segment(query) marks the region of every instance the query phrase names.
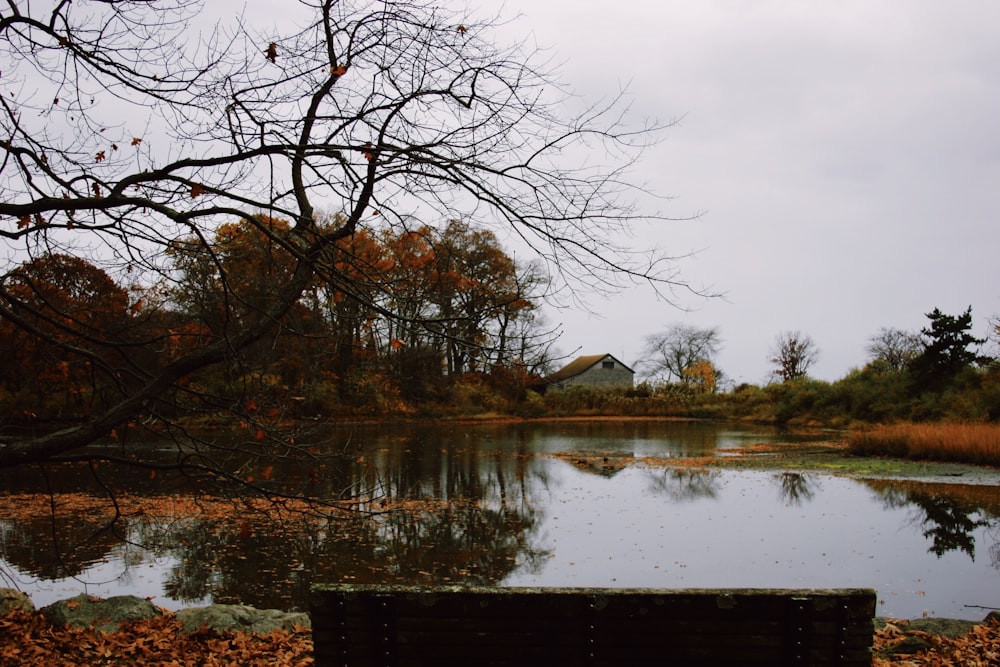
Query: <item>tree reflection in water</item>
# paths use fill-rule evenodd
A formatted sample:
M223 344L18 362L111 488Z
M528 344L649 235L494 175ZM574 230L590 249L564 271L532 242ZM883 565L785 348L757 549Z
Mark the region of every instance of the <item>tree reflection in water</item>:
M1000 522L1000 490L994 487L982 487L955 485L934 485L915 482L889 482L885 480L867 480L867 484L874 489L886 506L892 508L914 507L916 512L912 520L920 525L923 536L932 542L928 551L939 557L951 551L962 551L974 560L976 547L974 533L978 528L987 528L989 533L999 538ZM992 566L1000 570L1000 539L988 548Z
M62 514L19 517L0 521L0 555L22 573L45 580L81 575L92 564L117 558L126 569L142 560L163 559L173 563L162 589L166 595L185 604L211 598L214 602L247 604L267 608L305 608L313 582L497 584L516 567L532 569L545 560L547 553L533 546L537 517L527 481L536 475L528 457L472 446L460 448L429 447L415 440L360 456L350 467L351 511L331 518L314 511L279 512L272 506L261 507L241 498L202 497L203 512L192 511L180 516L144 510L117 517L100 497L72 494L90 500L93 505L76 510L61 502ZM143 552L140 557L119 559L125 550ZM38 508L45 508L49 499L38 494ZM146 497L147 506L170 498ZM68 481L62 488L75 488Z
M286 609L306 607L310 584L328 582L496 585L526 574L577 582L577 572L553 572L552 562L573 561L596 545L588 524L574 528L573 521L590 512L618 511L610 529L635 526L620 537L632 549L614 567L631 568L629 557L655 547L639 515L658 516L651 529L677 530L693 517L729 515L726 503L759 503L764 515L776 497L787 507L828 502L827 492L851 494L859 485L834 483L824 476L794 472L749 474L752 484L738 472L685 467L680 459L689 448L672 446L675 425L584 425L600 447L565 449L586 444L571 425L510 427L418 428L351 430L350 456L342 465L273 471L273 480L299 480L316 496L347 504L334 519L317 512L280 512L259 500L219 497L210 486L193 496L179 480L135 470L104 474L100 482L117 492L123 514L116 523L114 508L88 471L55 470L50 480L0 476L0 556L20 582L38 578L41 588L67 590L51 581L74 576L97 583L124 573L121 588L130 593L143 577L155 576L155 594L186 604L214 601ZM880 513L880 505L912 509L916 541L929 540L931 553L957 552L972 557L985 540L994 568L1000 568L1000 488L911 484L894 481L867 481L878 497L862 492L855 507ZM698 521L687 528L698 533L706 550L733 539L732 533L708 530ZM664 570L653 568L638 584L663 582ZM919 547L892 558L932 558ZM772 526L764 520L755 527L763 545ZM240 470L262 474L254 461L238 461ZM45 488L55 488L55 521ZM809 511L795 511L795 519L809 521ZM777 563L781 556L767 552L764 561ZM695 451L713 443L696 439ZM711 582L715 571L697 574ZM625 507L614 509L621 498L629 498ZM776 570L768 581L782 581ZM597 579L608 571L595 567ZM733 498L735 487L747 494Z
M52 516L40 515L15 520L11 519L0 520L0 553L7 562L15 566L24 574L44 580L53 580L76 576L92 565L102 562L120 546L121 538L109 529L108 521L77 512Z
M718 494L719 472L705 469L683 468L674 468L656 469L650 468L647 472L651 490L660 495L664 495L676 502L690 501L702 498L715 498Z
M816 488L818 488L818 483L814 476L802 473L786 471L775 475L780 485L780 498L785 502L791 505L800 506L814 498Z

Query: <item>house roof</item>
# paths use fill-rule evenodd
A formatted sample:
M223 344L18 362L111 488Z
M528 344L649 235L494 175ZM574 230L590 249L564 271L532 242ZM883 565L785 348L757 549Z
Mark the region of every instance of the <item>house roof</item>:
M596 355L585 355L579 357L558 371L546 377L545 381L549 383L559 382L581 374L593 366L607 358L611 358L620 365L631 372L635 372L633 370L612 355L608 354L600 354Z

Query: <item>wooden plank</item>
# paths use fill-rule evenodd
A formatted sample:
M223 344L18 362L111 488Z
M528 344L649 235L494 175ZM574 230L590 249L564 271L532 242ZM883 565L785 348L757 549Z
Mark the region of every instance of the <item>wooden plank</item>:
M870 589L795 590L769 589L538 589L370 586L332 586L315 588L312 605L316 665L349 665L546 664L654 664L669 659L671 665L766 664L869 665L875 595Z

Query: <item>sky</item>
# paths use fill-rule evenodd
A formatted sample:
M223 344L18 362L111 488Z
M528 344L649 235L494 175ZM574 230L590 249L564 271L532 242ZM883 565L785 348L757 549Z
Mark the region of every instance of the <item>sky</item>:
M642 159L636 178L670 201L651 204L672 217L701 213L698 220L639 228L633 240L637 247L658 245L678 256L696 253L678 263L682 278L697 288L725 294L713 300L676 292L674 306L657 299L652 290L634 288L607 300L591 299L591 311L548 310L548 318L564 330L558 346L565 355L610 353L629 365L640 359L646 336L676 324L718 328L724 343L716 364L734 382L765 383L771 374L770 351L779 332L799 330L812 338L820 352L810 376L832 381L865 364L867 340L885 326L919 332L934 307L955 316L972 306L974 334L983 338L1000 312L1000 45L1000 3L986 0L859 0L833 3L796 0L626 0L616 3L592 0L472 0L471 5L520 17L507 29L549 49L564 82L578 94L595 101L626 86L635 116L678 121Z
M799 331L813 339L820 354L809 375L832 382L867 362L867 341L883 327L920 331L934 307L955 316L972 306L975 336L985 337L1000 314L1000 43L1000 3L995 0L841 0L837 2L794 0L465 0L471 15L511 17L498 37L502 42L525 39L547 50L562 82L584 100L601 101L625 88L636 127L647 118L673 124L635 167L634 180L662 197L639 203L676 219L700 214L692 221L639 226L630 242L637 249L658 246L677 258L680 274L696 291L676 291L670 304L648 287L633 287L608 299L591 296L588 309L544 309L549 323L563 330L557 347L567 362L577 355L609 353L632 366L641 360L646 337L676 324L718 329L723 342L715 363L733 384L768 382L771 351L780 332ZM295 17L262 0L206 2L205 19L230 18L240 7L251 25L280 27ZM699 297L697 291L723 294L714 298ZM456 10L460 3L432 0Z

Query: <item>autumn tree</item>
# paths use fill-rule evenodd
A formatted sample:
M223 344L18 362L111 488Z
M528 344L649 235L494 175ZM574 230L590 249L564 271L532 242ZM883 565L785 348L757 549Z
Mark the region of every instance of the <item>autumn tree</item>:
M130 317L142 306L137 302L133 310L127 291L115 283L103 270L83 259L64 254L46 254L16 267L3 276L2 289L7 316L0 323L0 342L7 353L0 358L0 381L13 402L7 406L45 417L77 416L122 397L139 370L129 352L129 338L137 327Z
M794 380L799 378L806 377L809 369L819 358L819 350L811 337L799 331L786 331L777 335L771 351L770 361L773 365L773 373L783 382Z
M721 347L721 337L717 328L700 328L689 325L675 324L664 331L646 336L641 367L648 376L664 381L673 380L687 384L701 384L704 380L706 367L702 362L706 362L713 367L712 376L714 384L715 374L713 360Z
M353 235L337 242L336 281L321 281L318 286L317 297L322 307L332 358L329 365L323 364L322 371L328 371L341 401L350 404L364 399L364 392L359 391L359 385L375 376L380 360L391 347L378 323L383 317L387 289L393 264L382 238L363 228Z
M532 306L518 281L518 268L491 231L473 227L464 221L452 220L434 237L433 298L436 311L433 325L443 342L449 375L485 370L494 352L500 360L507 354L504 328L523 310Z
M494 316L495 320L491 329L492 343L484 349L487 356L486 362L492 369L516 366L531 374L535 368L547 362L550 348L558 337L558 328L549 327L538 309L550 284L549 276L540 263L530 262L524 265L515 263L515 274L507 285Z
M287 221L254 215L254 225L245 221L221 224L208 246L193 238L180 239L169 249L177 275L169 294L182 319L196 323L195 329L206 344L228 338L231 332L243 327L265 309L275 289L289 279L294 267L293 257L274 243L268 233L285 233L291 227ZM273 328L256 342L241 349L234 349L224 362L216 366L219 373L215 389L225 393L224 401L236 396L259 403L275 401L291 388L300 388L319 365L326 334L319 297L318 280L308 286Z
M665 253L635 252L619 243L632 220L645 219L625 175L659 127L628 124L620 97L571 116L544 58L522 46L495 42L494 24L468 13L407 2L316 0L296 27L254 26L240 17L211 28L188 0L147 3L108 0L100 3L8 2L0 12L4 89L0 109L0 236L5 244L0 319L26 337L60 345L54 329L33 328L20 314L38 294L12 288L17 267L52 254L89 259L98 269L147 287L176 280L173 258L179 241L204 271L206 335L195 345L178 344L134 370L131 387L78 424L36 437L16 437L0 450L0 467L73 459L123 457L152 469L186 467L243 486L247 478L225 468L224 457L185 454L164 465L128 448L113 455L83 451L82 447L135 423L173 429L173 415L193 376L266 339L321 281L365 302L341 243L366 230L415 228L414 220L477 219L503 230L553 267L553 280L581 291L648 283L666 293L680 284ZM222 225L235 225L263 243L275 261L259 282L233 271ZM242 450L256 456L318 456L299 439L277 438L258 428ZM110 340L59 303L47 316L65 336ZM398 312L384 303L370 304L400 337L421 327L426 311ZM256 415L244 401L216 406L251 424ZM335 225L321 225L323 209L339 212ZM579 160L581 149L604 160Z
M721 375L712 362L706 359L701 359L686 367L683 373L685 384L692 386L698 391L706 393L715 393L719 382L720 376Z

